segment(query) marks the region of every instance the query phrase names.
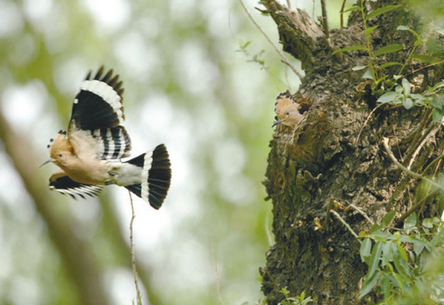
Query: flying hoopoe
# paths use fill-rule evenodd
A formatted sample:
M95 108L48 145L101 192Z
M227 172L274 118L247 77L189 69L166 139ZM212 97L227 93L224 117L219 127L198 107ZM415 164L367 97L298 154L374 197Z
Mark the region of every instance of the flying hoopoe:
M131 148L131 140L123 125L125 119L122 94L124 90L118 75L113 76L113 70L109 70L105 75L103 65L95 75L89 73L81 85L80 91L74 99L71 117L67 132L61 130L49 144L50 159L44 162L41 166L51 162L62 168L49 178L49 188L64 194L69 194L72 198L98 195L104 186L114 184L122 186L148 202L155 210L160 208L167 194L170 185L171 173L169 156L165 146L161 144L152 150L122 163L121 158L129 157Z

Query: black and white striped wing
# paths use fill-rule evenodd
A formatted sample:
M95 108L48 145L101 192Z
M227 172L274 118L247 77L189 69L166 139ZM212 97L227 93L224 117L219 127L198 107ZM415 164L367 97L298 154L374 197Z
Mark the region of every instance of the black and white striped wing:
M97 73L93 76L89 73L81 85L81 89L74 100L71 118L68 131L69 139L74 148L76 154L80 157L94 157L100 159L118 159L130 156L131 144L131 140L123 125L125 116L124 115L122 81L119 81L119 75L113 76L113 70L108 71L104 76L104 67L102 66Z
M62 171L54 173L50 178L49 183L49 188L63 194L67 194L74 198L80 197L84 199L88 196L93 197L98 195L103 188L103 185L92 185L79 183L74 181L70 178Z

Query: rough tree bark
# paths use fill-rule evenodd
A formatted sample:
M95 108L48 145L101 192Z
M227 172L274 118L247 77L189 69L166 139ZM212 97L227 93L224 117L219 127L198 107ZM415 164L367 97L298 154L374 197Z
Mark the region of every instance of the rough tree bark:
M279 124L270 145L265 184L269 199L273 202L273 231L276 242L266 254L266 266L260 269L263 280L262 289L269 304L278 304L284 297L280 289L287 287L291 296L300 295L302 291L314 299L314 304L359 304L365 301L358 299L359 285L367 269L359 257L359 242L328 210L334 208L356 233L369 229L370 225L361 214L350 208L350 203L358 206L377 223L389 210L396 210L398 224L403 223L400 217L426 195L417 191L421 179L414 179L396 167L386 154L381 141L383 137L388 137L395 156L405 164L412 162L411 170L421 173L431 161L444 153L444 144L441 128L432 122L430 109L416 107L408 111L401 107L386 105L375 110L377 97L372 94L372 83L362 78L363 71L353 71L352 67L369 64L369 56L366 51L345 52L338 56L332 55L332 50L354 45L366 45L362 18L358 12L351 13L347 28L333 29L328 40L322 30L303 10L291 11L274 0L260 1L277 25L283 49L301 61L306 74L293 98L301 105L305 118L295 129ZM371 45L374 51L388 44L400 43L404 50L375 58L375 65L390 61L405 62L416 38L407 31L395 30L400 25L405 25L420 32L421 21L408 7L404 6L396 10L378 16L369 20L369 26L379 25L372 35ZM414 91L419 92L443 79L444 75L442 65L425 68L414 60L403 72L411 83L415 84ZM416 211L423 217L437 214L437 198L431 194ZM395 0L365 2L367 13L383 6L402 3ZM399 71L399 67L392 67L383 71L390 78ZM438 161L429 175L441 168ZM422 144L420 154L412 154ZM369 295L369 299L376 300L376 295Z

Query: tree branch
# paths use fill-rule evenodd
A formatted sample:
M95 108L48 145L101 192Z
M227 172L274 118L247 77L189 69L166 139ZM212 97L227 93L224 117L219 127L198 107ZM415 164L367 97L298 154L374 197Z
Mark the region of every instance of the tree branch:
M135 217L134 207L132 198L130 190L129 192L128 190L130 201L132 215L130 223L130 247L131 251L132 267L133 274L136 291L137 297L137 303L138 305L142 305L142 301L140 292L138 284L138 278L136 264L135 251L133 239L133 224Z
M78 226L69 214L65 213L55 207L61 202L56 202L48 192L47 187L47 178L43 179L36 173L38 165L32 147L29 147L30 140L26 136L15 131L8 123L0 111L0 138L16 169L20 175L27 191L33 199L36 208L38 212L42 217L46 225L52 242L57 249L72 285L76 291L76 294L79 298L79 303L87 305L108 304L108 300L101 280L103 277L101 271L98 267L90 246L87 242L79 238L72 228L74 228Z
M353 236L357 239L360 244L362 242L359 240L359 236L355 233L348 223L344 220L342 218L336 211L332 210L330 210L330 214L331 213L346 227Z
M282 62L291 68L294 73L301 79L302 79L303 75L291 64L283 53L277 48L273 42L268 36L262 29L258 23L254 19L242 0L239 0L243 8L252 22L257 27L267 40L270 43L281 58Z
M398 168L399 168L411 176L417 178L422 179L426 181L432 185L436 187L444 190L444 187L440 185L432 180L425 177L418 173L412 171L407 168L400 163L395 157L388 144L389 143L389 139L385 137L383 137L382 142L385 149L389 156Z
M271 16L278 26L279 35L279 39L283 46L283 50L291 54L302 62L302 67L311 66L313 55L312 53L315 48L315 44L318 38L325 37L322 30L309 16L305 11L298 9L296 11L292 11L274 0L264 0L259 2L266 7Z

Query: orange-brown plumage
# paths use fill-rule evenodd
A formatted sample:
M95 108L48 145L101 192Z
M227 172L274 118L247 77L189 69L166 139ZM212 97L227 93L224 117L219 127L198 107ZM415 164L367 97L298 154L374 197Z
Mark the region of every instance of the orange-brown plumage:
M123 163L120 158L128 157L131 149L131 141L127 132L123 125L125 116L122 101L123 87L118 75L114 76L112 70L104 74L103 66L95 75L90 73L80 86L80 91L74 99L72 114L67 132L60 131L48 147L51 158L43 164L51 162L60 167L62 171L55 172L50 179L50 188L64 194L83 197L85 195L94 196L98 194L104 185L114 184L125 187L129 190L150 203L150 205L156 209L160 208L167 194L170 185L171 173L169 156L166 147L162 144L150 151Z

